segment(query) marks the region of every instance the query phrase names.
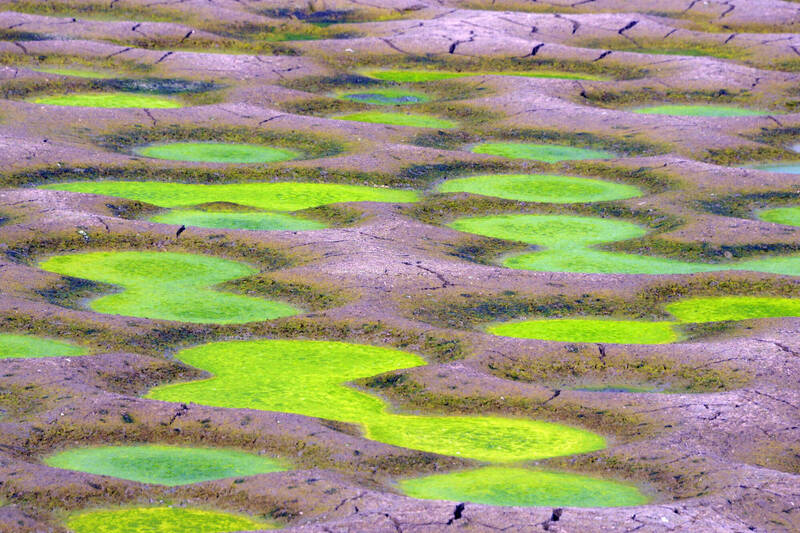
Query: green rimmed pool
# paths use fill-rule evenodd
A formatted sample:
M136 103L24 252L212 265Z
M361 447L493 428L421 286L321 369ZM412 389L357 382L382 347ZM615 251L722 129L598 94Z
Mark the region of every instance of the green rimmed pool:
M619 219L565 215L495 215L491 216L456 219L447 226L459 231L542 246L543 250L512 255L504 258L501 263L508 268L554 272L605 273L624 274L679 274L739 270L762 272L796 276L800 274L800 255L764 257L717 264L688 262L674 259L600 250L591 247L601 244L642 237L646 234L646 230L638 225Z
M217 284L258 273L255 268L240 262L205 255L165 252L91 252L54 256L40 263L40 269L64 275L117 285L125 290L90 301L89 307L96 312L118 315L196 323L230 324L269 320L299 314L300 310L286 303L217 291L209 288Z
M383 89L378 88L362 91L355 91L340 93L338 97L356 102L377 105L389 105L393 106L414 104L426 102L430 99L428 96L422 93L400 89L389 88Z
M765 221L780 224L800 227L800 206L794 206L792 207L785 207L762 210L758 214L758 218ZM800 165L798 168L798 173L800 173Z
M0 359L9 358L30 358L53 357L65 357L86 355L89 352L83 347L62 341L35 336L3 333L0 333Z
M341 120L356 121L361 122L413 127L447 129L454 128L458 124L454 121L440 118L428 115L412 114L393 112L364 111L340 116L334 118Z
M718 105L657 105L653 106L640 107L631 109L633 113L679 116L714 117L762 116L771 115L770 111L757 110L738 107Z
M277 528L276 524L236 514L200 509L173 507L134 507L117 509L85 511L71 514L66 521L66 527L73 533L223 533Z
M443 500L500 506L583 507L610 507L643 505L650 500L634 486L613 481L575 474L495 466L457 472L433 475L410 479L401 480L398 485L408 496L424 499Z
M329 227L324 223L282 213L256 212L219 212L202 210L182 209L173 209L168 212L150 217L148 221L192 227L227 229L236 229L266 231L303 231L323 229Z
M74 93L61 95L37 96L26 101L45 105L102 108L143 108L147 109L170 108L179 108L184 106L180 101L159 95L122 92L109 92L105 93Z
M504 175L493 174L446 180L437 187L440 192L466 192L486 196L532 202L555 203L576 203L609 201L637 197L642 195L641 190L634 186L584 177L540 174Z
M299 152L283 148L249 144L218 143L208 142L174 142L170 143L156 144L135 148L134 153L150 158L179 161L197 162L249 164L279 162L296 159L302 156Z
M429 70L369 70L362 73L376 79L401 83L411 83L436 81L487 75L528 77L539 78L580 80L604 81L608 78L590 74L550 70L510 71L488 71L480 72Z
M107 446L69 449L47 457L44 461L48 466L152 484L176 486L234 477L243 477L288 470L282 463L274 459L236 450L143 444L131 446Z
M558 145L508 142L490 142L476 145L470 150L474 153L498 156L515 159L528 159L551 163L572 160L603 159L614 159L617 155L607 151Z
M414 191L354 185L292 182L228 184L191 184L156 182L112 181L82 181L47 185L42 187L46 189L105 195L141 201L157 206L170 208L185 207L217 202L225 202L272 211L294 211L342 202L367 202L408 203L417 201L419 197Z
M357 424L363 428L366 437L377 441L413 449L492 462L512 462L594 451L605 447L605 441L601 436L584 430L542 421L488 416L431 416L394 414L382 399L351 387L347 383L394 370L424 365L426 361L411 353L379 347L336 342L263 340L218 342L180 351L175 355L178 360L213 374L212 379L154 387L146 396L151 399L225 407L287 412Z

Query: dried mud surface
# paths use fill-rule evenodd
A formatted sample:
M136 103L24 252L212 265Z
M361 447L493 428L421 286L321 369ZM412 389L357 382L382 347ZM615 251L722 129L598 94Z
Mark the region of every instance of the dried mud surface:
M800 278L747 272L659 276L533 272L500 268L496 258L525 246L456 232L444 224L458 217L506 213L556 213L621 217L648 227L645 239L615 244L617 250L713 262L800 252L800 228L757 220L755 210L800 203L800 176L748 168L758 162L800 159L789 147L800 142L800 3L776 0L523 2L518 0L388 0L358 1L226 0L57 0L46 13L33 2L0 0L0 263L0 331L60 338L88 347L92 354L73 358L0 359L0 531L62 533L65 513L88 508L171 502L267 516L291 532L584 531L776 532L800 531L800 316L696 327L684 342L656 346L575 344L495 337L481 329L490 322L525 317L602 314L645 319L664 316L659 306L684 296L734 294L800 297ZM610 441L607 450L537 462L538 466L633 482L653 500L636 508L508 508L411 499L400 493L393 480L478 465L474 462L385 445L365 438L352 425L290 414L161 402L141 398L154 385L206 377L173 359L178 349L216 340L259 338L328 339L395 347L420 354L430 364L355 383L406 412L521 416L573 425L598 432ZM306 314L268 322L237 325L198 325L95 313L85 300L114 289L42 271L35 264L47 255L93 250L159 250L211 254L247 262L261 270L256 276L226 285L226 290L296 303ZM418 204L349 203L311 212L331 225L325 230L276 232L191 228L176 237L177 227L145 220L160 209L134 201L35 188L48 183L106 178L214 182L302 180L410 188L423 192ZM135 442L229 446L287 459L295 470L166 488L53 468L40 461L49 452L81 445ZM435 193L442 179L481 174L539 172L611 179L642 188L644 196L614 202L559 206ZM478 76L402 87L432 96L418 111L459 121L457 132L336 120L333 116L369 108L335 98L337 91L369 91L370 81L357 73L369 68L471 70ZM33 70L58 65L119 72L119 78L214 83L212 88L175 91L187 106L177 109L95 109L45 106L26 101L33 95L111 87ZM313 157L269 165L244 166L147 160L131 149L152 140L202 135L247 143L254 136L318 150ZM611 150L620 156L610 161L548 165L471 153L470 146L488 140L554 143ZM690 103L737 105L769 111L765 116L720 118L643 115L626 111L639 104ZM682 383L677 392L635 393L576 390L575 381L640 385L650 373ZM601 74L607 82L479 75L534 67ZM261 30L288 23L319 38L265 43ZM346 17L330 34L309 23L321 12Z

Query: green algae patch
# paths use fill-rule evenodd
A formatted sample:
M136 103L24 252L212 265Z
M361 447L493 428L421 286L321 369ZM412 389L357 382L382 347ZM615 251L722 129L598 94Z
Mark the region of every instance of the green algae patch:
M756 165L752 168L772 172L792 174L800 174L800 163L785 163L781 164L776 164Z
M662 105L642 107L631 109L634 113L680 116L715 117L759 116L769 115L771 112L744 108L728 106L714 105Z
M241 515L198 509L166 507L140 507L134 508L82 512L71 515L66 521L66 527L74 533L223 533L276 528L274 524L255 520Z
M568 342L634 344L661 344L675 342L680 338L673 327L674 322L645 322L641 321L574 318L576 319L548 319L532 320L500 324L487 328L487 332L495 335L522 338Z
M724 297L689 298L668 304L664 309L683 322L699 323L774 317L800 317L800 299L769 297L730 296Z
M187 184L159 182L100 181L96 182L76 182L51 184L42 188L105 195L141 201L161 207L185 207L214 202L226 202L273 211L294 211L343 202L367 202L409 203L418 200L418 194L412 191L354 185L292 182L229 184Z
M323 229L328 225L314 220L305 219L283 213L254 212L242 213L218 212L187 209L174 209L166 213L150 217L150 221L167 224L184 225L192 227L270 231L301 231Z
M29 358L52 357L64 357L85 355L87 351L85 348L61 341L39 337L26 335L8 334L0 334L0 359L9 358Z
M286 470L279 462L273 459L235 450L154 445L135 445L133 446L114 446L79 448L64 451L47 457L44 462L49 466L130 480L145 483L175 486L233 477L241 477Z
M641 196L642 192L634 186L581 177L554 175L531 174L513 175L501 175L493 174L447 180L438 186L439 192L466 192L479 195L531 202L556 203L576 203L610 201Z
M800 227L800 206L793 207L787 207L764 210L758 213L758 217L764 221L791 226L796 226ZM798 173L800 173L800 166L798 166Z
M183 107L182 103L176 100L156 95L131 93L127 92L110 92L106 93L78 93L35 97L29 101L34 103L47 105L81 107L106 108L143 108L147 109L170 108L178 108Z
M398 485L409 496L422 499L444 500L500 506L583 507L609 507L642 505L648 502L648 498L632 485L575 474L503 467L485 467L477 469L401 480Z
M426 102L430 99L425 94L399 89L388 88L388 89L371 88L367 91L357 91L341 93L337 96L344 99L361 103L377 105L388 105L393 106L414 104Z
M644 228L623 220L565 215L498 215L458 219L448 224L451 228L464 232L545 247L543 250L512 255L502 259L502 264L508 268L552 272L605 273L626 274L686 274L737 270L761 272L796 276L800 275L800 255L767 257L717 264L689 262L675 259L600 250L591 247L596 245L643 237L647 233Z
M201 142L176 142L172 143L158 144L136 148L134 152L145 157L177 161L250 164L279 162L298 158L301 154L291 150L267 146L244 144Z
M385 112L370 111L366 111L335 117L336 119L343 120L403 126L426 128L431 128L448 129L456 127L457 123L453 121L427 115Z
M30 69L39 72L74 77L96 79L111 79L116 77L112 74L77 68L47 67L38 67Z
M181 351L175 356L178 360L211 373L215 377L201 381L171 384L154 388L147 394L147 398L175 402L189 402L220 407L255 409L286 412L357 424L362 427L367 438L390 444L429 452L493 462L513 462L593 451L605 447L604 438L591 432L548 422L487 416L424 416L393 413L382 399L347 386L348 382L395 370L425 365L425 361L414 354L380 347L335 342L262 340L213 343Z
M614 159L617 155L607 151L557 145L525 143L500 142L478 144L470 150L474 153L492 155L515 159L528 159L551 163L573 160L604 159Z
M92 252L54 256L40 263L39 267L51 272L120 286L125 290L90 301L89 307L96 312L154 319L199 323L211 323L226 324L268 320L298 314L299 310L289 304L211 290L211 286L258 273L255 269L243 263L204 255L163 252Z
M585 80L601 81L609 79L603 77L590 74L557 71L553 70L507 71L479 72L432 70L372 70L363 72L367 76L381 80L402 83L408 83L427 82L488 75L507 76L515 76L539 78Z

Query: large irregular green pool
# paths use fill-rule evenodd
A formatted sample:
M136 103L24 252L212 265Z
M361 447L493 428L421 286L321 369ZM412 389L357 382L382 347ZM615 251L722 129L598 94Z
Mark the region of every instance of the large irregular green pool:
M143 444L130 446L113 446L78 448L63 451L45 458L44 462L49 466L136 481L146 483L175 486L233 477L241 477L286 470L284 466L276 460L236 450L156 445Z
M66 521L66 526L72 533L223 533L267 529L275 529L275 524L253 519L249 517L222 512L199 509L172 507L134 507L118 509L86 511L72 514Z
M508 506L589 507L635 506L647 503L648 499L636 487L608 480L574 474L506 467L493 466L476 469L403 480L399 482L400 487L407 495L418 498L461 502L465 501L487 505Z
M800 255L771 257L743 260L721 264L697 263L665 258L599 250L591 246L641 237L647 233L644 228L624 220L564 215L494 215L454 220L449 226L459 231L531 244L543 247L540 251L519 254L504 258L502 264L510 268L540 271L596 273L639 274L685 274L703 272L741 270L763 272L787 275L800 275Z
M550 70L506 71L491 71L479 72L432 70L371 70L363 71L365 75L378 79L400 83L410 83L436 81L452 79L487 75L510 76L559 79L588 80L601 81L608 79L603 77L590 74Z
M147 394L148 398L174 402L193 403L222 407L255 409L286 412L358 424L363 428L366 437L377 441L413 449L486 461L506 463L601 450L605 445L603 437L587 431L562 425L532 420L486 416L431 416L396 414L379 398L348 386L348 382L394 370L425 365L424 360L413 354L385 348L334 342L308 341L260 340L212 343L178 352L176 358L185 363L212 373L212 379L156 387Z
M94 311L110 314L197 323L241 323L266 320L298 314L299 310L286 303L221 292L209 288L223 282L257 273L256 269L243 263L205 255L163 252L135 252L94 252L54 256L40 263L40 268L56 273L121 286L123 291L93 300L89 305Z
M361 122L425 128L429 128L448 129L456 127L457 123L451 120L444 119L429 115L413 114L394 112L365 111L334 117L340 120L356 121Z
M400 89L391 88L381 89L377 88L364 91L352 91L339 94L338 97L357 102L375 105L387 105L391 106L406 105L426 102L430 99L424 94L417 92Z
M228 163L246 164L265 163L284 161L298 158L301 154L295 151L282 148L249 144L218 143L208 142L172 142L170 143L156 144L140 147L133 150L138 154L151 158L180 161L197 162Z
M759 116L769 115L770 111L763 111L738 107L715 105L658 105L635 108L631 110L636 113L645 114L651 114L681 116L716 117Z
M763 220L766 221L780 224L800 227L800 206L795 206L791 207L786 207L763 210L758 213L758 217Z
M63 95L37 96L27 101L40 104L62 106L105 108L143 108L147 109L166 108L181 108L184 104L177 100L158 95L122 92L109 92L105 93L74 93Z
M551 163L570 160L603 159L611 159L618 156L607 151L548 144L518 143L510 142L491 142L476 145L470 150L474 153L492 155L516 159L528 159Z
M500 336L569 342L630 344L660 344L674 342L681 338L674 327L682 324L703 323L775 317L800 317L800 299L769 297L727 296L688 298L671 303L664 307L675 320L654 322L584 317L578 318L525 320L491 325L486 328L488 332Z
M0 333L0 359L9 358L29 358L52 357L64 356L64 357L85 355L88 352L85 348L61 341L36 336Z
M641 191L634 186L588 178L572 176L533 174L521 175L484 175L446 180L437 187L440 192L465 192L480 195L531 202L556 203L576 203L610 201L641 196Z

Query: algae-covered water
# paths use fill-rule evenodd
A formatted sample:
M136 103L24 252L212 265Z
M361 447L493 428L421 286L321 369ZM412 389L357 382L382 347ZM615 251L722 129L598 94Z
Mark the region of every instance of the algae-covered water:
M28 358L55 357L62 356L64 357L86 355L87 351L85 348L61 341L42 337L4 333L0 333L0 359L9 358Z
M257 273L256 269L243 263L205 255L164 252L134 252L93 252L54 256L40 263L38 267L51 272L120 286L122 291L92 300L88 305L92 310L102 313L184 322L229 324L268 320L298 314L299 310L289 304L214 290L209 288L223 282Z
M333 117L342 120L403 126L426 128L450 129L458 126L455 121L444 119L430 115L412 114L393 112L366 111Z
M277 527L273 524L241 515L201 509L170 507L133 507L128 508L105 510L96 510L73 513L66 521L66 527L73 533L224 533L249 530L272 529Z
M107 446L69 449L49 456L43 461L49 466L130 480L145 483L176 486L232 477L241 477L286 470L282 464L274 459L236 450L143 444L130 446Z
M207 142L171 142L173 143L155 144L134 149L137 154L152 158L178 161L245 164L266 163L284 161L298 158L302 155L295 151L282 148L248 144L219 143Z
M765 111L738 107L717 105L679 105L660 105L641 107L631 109L634 113L680 116L713 117L761 116L769 115L770 111Z
M40 104L59 106L106 108L143 108L147 109L168 108L179 108L184 106L179 100L157 95L126 92L107 92L105 93L73 93L61 95L37 96L27 101Z
M479 143L470 150L475 153L498 156L515 159L528 159L551 163L570 160L605 159L610 159L618 157L609 151L558 145L526 143L502 142Z
M435 70L371 70L363 72L365 75L378 79L400 83L411 83L436 81L486 75L530 77L539 78L584 80L602 81L608 78L590 74L551 70L505 71L492 71L478 72Z
M403 89L389 88L370 88L370 90L345 92L338 95L341 98L357 102L375 105L395 106L422 103L428 101L429 97L422 93Z
M765 221L786 225L800 227L800 206L793 206L791 207L785 207L762 210L758 214L759 218Z

